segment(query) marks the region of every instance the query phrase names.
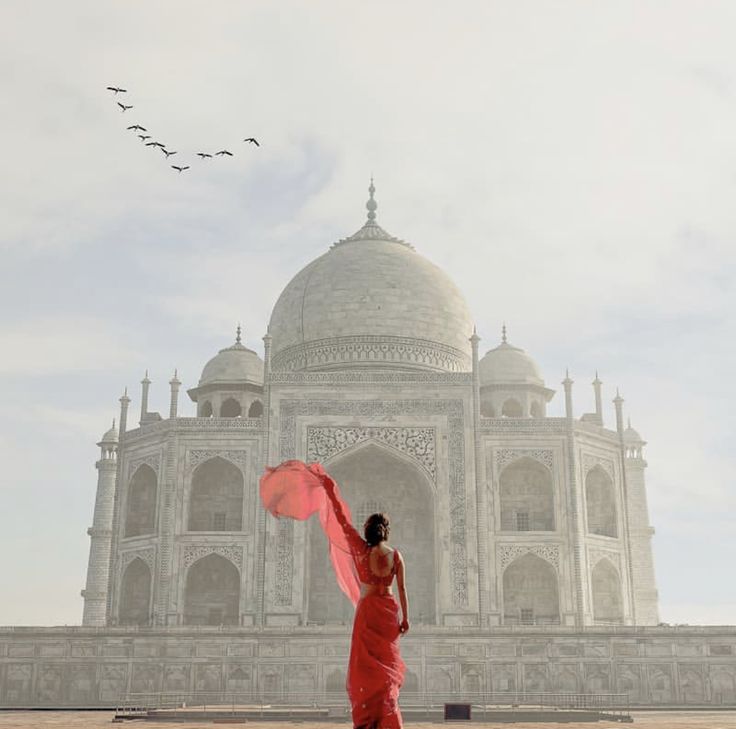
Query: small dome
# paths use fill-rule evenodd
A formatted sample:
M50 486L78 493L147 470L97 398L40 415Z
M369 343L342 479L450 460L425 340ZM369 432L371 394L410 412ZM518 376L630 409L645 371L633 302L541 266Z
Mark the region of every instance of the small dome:
M213 384L230 384L242 382L251 382L259 385L263 385L263 361L256 352L242 345L240 338L240 332L239 327L236 342L231 346L223 349L204 366L198 385L200 387Z
M534 361L523 349L510 345L506 340L506 335L504 326L503 342L497 347L488 351L479 363L479 373L481 385L498 384L524 384L544 387L544 381L537 365Z
M630 421L629 419L628 426L624 431L624 438L626 442L644 444L645 443L640 435L631 425Z
M119 438L117 429L114 418L112 422L112 427L105 432L99 442L100 443L117 443Z

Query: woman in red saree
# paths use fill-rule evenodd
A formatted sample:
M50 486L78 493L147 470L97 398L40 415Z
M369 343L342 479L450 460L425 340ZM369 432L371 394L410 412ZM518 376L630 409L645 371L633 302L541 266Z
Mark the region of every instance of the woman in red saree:
M307 465L299 461L287 461L275 468L267 468L260 484L261 498L267 510L275 516L283 516L303 520L317 512L330 545L330 556L339 586L356 607L347 677L347 689L352 711L353 724L356 729L402 729L402 719L398 704L399 690L403 682L405 667L399 652L399 636L409 629L403 558L387 544L389 529L388 519L382 514L374 514L365 522L365 540L352 525L349 508L341 498L338 486L318 463ZM397 580L402 617L399 621L399 606L392 592L393 579Z

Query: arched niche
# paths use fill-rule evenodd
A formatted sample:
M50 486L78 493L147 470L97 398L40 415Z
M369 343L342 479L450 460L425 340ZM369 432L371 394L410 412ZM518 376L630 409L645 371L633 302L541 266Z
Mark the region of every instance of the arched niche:
M242 407L239 401L231 397L225 400L221 405L220 410L220 416L227 418L234 418L242 415Z
M211 417L213 414L213 409L212 404L209 400L203 401L200 411L200 417Z
M523 410L519 401L514 398L509 398L504 401L502 408L502 417L519 418L523 417Z
M187 625L239 625L240 573L234 564L218 554L211 554L194 562L187 572L185 589L183 622Z
M326 468L339 485L343 496L355 514L353 521L362 536L362 524L357 518L362 511L376 511L375 506L389 515L391 526L390 544L399 549L407 565L407 588L411 621L416 623L433 624L436 620L436 598L437 573L435 560L436 534L434 493L429 480L420 467L387 447L366 443L343 453L328 464ZM353 607L338 588L329 558L326 540L317 519L312 519L309 526L308 587L308 621L316 623L352 623Z
M151 534L155 532L156 499L157 493L157 474L148 464L142 464L136 470L129 483L124 528L124 538Z
M621 582L618 572L608 559L603 558L599 560L593 569L591 578L593 603L594 622L609 623L623 623L623 604L621 590Z
M325 691L329 694L334 694L338 695L342 698L346 690L346 673L344 669L335 668L330 671L326 678Z
M492 404L490 400L482 400L480 404L480 413L481 417L489 418L493 418L496 416L495 411Z
M263 414L263 403L259 400L254 400L251 404L248 411L248 417L261 417Z
M559 595L557 574L553 566L545 560L530 552L513 561L503 573L503 590L504 624L560 624L559 606Z
M535 400L531 402L530 411L530 416L533 418L543 418L543 409L539 401Z
M534 459L526 456L513 461L502 470L499 479L499 487L501 530L508 531L554 531L555 527L553 482L550 470L545 465Z
M149 625L150 619L151 571L147 564L140 558L135 558L128 565L124 571L121 583L118 616L119 625L130 625L145 626Z
M612 479L601 466L596 465L586 474L585 485L587 520L588 533L612 537L618 537L617 520L617 512Z
M201 463L195 470L192 476L189 505L189 518L188 527L189 531L242 531L244 484L244 479L241 470L229 461L217 456Z

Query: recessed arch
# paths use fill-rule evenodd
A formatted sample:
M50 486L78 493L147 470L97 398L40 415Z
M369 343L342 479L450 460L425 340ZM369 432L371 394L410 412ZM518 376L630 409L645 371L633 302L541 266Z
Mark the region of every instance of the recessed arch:
M189 531L242 531L244 484L242 471L232 463L218 456L216 456L198 465L192 475L189 504L189 516L188 527Z
M240 402L236 399L232 397L228 397L221 405L220 410L220 416L226 418L232 418L242 416L242 407Z
M606 558L602 558L594 566L591 577L593 604L594 622L609 623L623 623L623 604L621 590L621 581L618 572L610 561Z
M523 410L521 405L517 399L513 398L509 398L504 401L502 408L502 417L519 418L523 417Z
M151 534L155 532L156 499L157 495L157 474L148 464L142 464L136 470L129 482L124 529L124 538Z
M503 590L504 624L560 624L558 579L554 567L547 561L531 553L527 553L512 562L503 573Z
M499 479L499 490L501 529L505 531L555 531L553 478L550 469L535 459L525 456L513 461L502 470Z
M263 413L263 403L259 400L254 400L251 404L248 410L248 417L262 417Z
M363 505L378 503L391 520L390 543L399 549L407 563L407 587L411 620L417 623L432 624L436 622L436 595L437 575L435 551L436 547L435 500L433 488L425 471L411 459L391 448L375 442L367 441L345 450L325 465L339 485L344 498L356 515ZM318 521L313 519L309 529L309 551L308 620L318 623L351 623L353 614L352 606L339 590L329 561L327 544ZM363 527L354 520L359 531Z
M610 476L600 465L596 465L586 474L585 485L587 520L588 533L612 537L618 536L616 503L614 493L613 482Z
M144 560L135 557L127 566L121 581L120 600L118 614L118 621L120 625L128 625L147 626L150 622L151 570Z
M490 418L494 418L496 415L495 410L491 401L489 400L481 400L480 411L481 417Z
M209 400L203 401L200 411L200 417L211 417L213 414L213 409L212 404Z
M186 578L183 621L185 625L239 625L240 573L234 564L220 555L212 553L198 560L188 570Z
M530 411L530 416L533 418L539 418L543 417L543 409L539 401L535 400L531 402Z

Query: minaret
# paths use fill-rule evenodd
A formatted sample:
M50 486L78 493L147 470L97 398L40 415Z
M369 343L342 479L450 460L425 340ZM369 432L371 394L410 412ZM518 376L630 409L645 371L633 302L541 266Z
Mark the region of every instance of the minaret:
M602 403L602 394L601 387L602 383L598 376L598 372L596 371L594 380L592 383L594 389L595 399L595 414L599 425L603 426Z
M170 407L169 418L174 420L177 416L178 406L178 394L181 383L178 378L176 368L173 377L169 382L171 391L170 398Z
M619 435L623 438L624 428L623 406L624 400L621 396L617 387L616 396L613 401L615 406L616 418L616 429Z
M572 386L574 382L569 376L569 370L566 370L566 376L562 383L565 391L565 408L567 420L572 420L573 416Z
M114 494L117 463L118 433L113 419L111 428L105 433L97 444L101 450L100 458L95 465L98 471L97 489L93 520L93 526L87 530L90 540L90 547L86 586L81 592L84 602L82 625L87 626L104 626L106 622L106 608L110 561Z
M148 377L148 370L146 370L143 380L141 380L142 389L141 396L141 407L139 425L144 425L145 417L148 412L148 408L149 390L151 381Z
M647 464L643 456L643 447L646 443L630 423L623 433L624 451L624 463L628 495L627 503L628 513L632 579L635 623L639 625L655 625L659 624L658 600L651 542L655 529L650 525L645 480L645 471Z

